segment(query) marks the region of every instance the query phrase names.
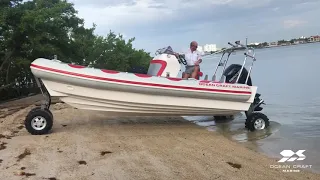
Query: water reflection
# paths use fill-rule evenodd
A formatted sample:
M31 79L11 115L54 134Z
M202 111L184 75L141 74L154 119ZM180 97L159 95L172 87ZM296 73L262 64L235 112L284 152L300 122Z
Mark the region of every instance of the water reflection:
M186 120L191 121L200 126L206 127L209 131L214 131L219 133L223 135L228 138L235 140L239 142L251 142L256 141L267 138L268 137L278 131L280 127L280 124L276 122L272 121L270 121L270 126L266 129L258 131L252 132L248 131L245 127L245 117L242 113L226 120L216 120L214 117L210 116L184 116L182 117Z

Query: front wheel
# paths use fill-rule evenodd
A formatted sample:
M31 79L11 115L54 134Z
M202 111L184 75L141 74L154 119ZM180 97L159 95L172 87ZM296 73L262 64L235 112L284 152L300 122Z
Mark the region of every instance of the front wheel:
M248 128L251 131L262 130L267 128L270 124L269 119L265 114L258 112L253 112L250 117L248 117L245 124L247 129Z
M30 111L25 120L25 127L30 134L35 135L41 135L46 134L52 129L53 123L53 118L52 114L49 109L42 109L38 107Z

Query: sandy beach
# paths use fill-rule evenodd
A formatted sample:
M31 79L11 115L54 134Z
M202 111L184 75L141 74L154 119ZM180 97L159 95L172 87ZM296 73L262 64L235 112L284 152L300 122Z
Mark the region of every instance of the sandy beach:
M278 164L277 160L269 158L245 147L236 142L231 141L216 132L211 132L179 117L123 117L111 116L107 117L95 112L81 111L62 103L58 103L51 106L51 110L54 116L54 125L51 134L39 136L30 135L25 129L23 123L26 114L34 107L39 96L0 105L0 179L6 180L31 179L40 180L47 179L54 180L127 179L166 179L192 179L243 180L300 179L320 179L320 175L308 172L283 172L279 169L272 169L269 165Z

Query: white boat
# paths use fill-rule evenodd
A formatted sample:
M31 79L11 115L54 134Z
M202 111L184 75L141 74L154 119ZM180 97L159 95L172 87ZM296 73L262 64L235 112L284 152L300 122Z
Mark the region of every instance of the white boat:
M39 58L33 61L30 66L31 70L38 84L46 98L45 103L40 107L33 109L27 116L25 122L26 129L32 134L45 134L52 128L53 120L53 116L49 109L51 101L51 97L58 97L62 101L76 108L88 110L101 111L108 113L120 113L124 116L160 116L177 115L181 116L194 115L206 115L219 116L234 115L241 112L245 112L249 118L247 118L246 125L250 130L263 129L269 125L268 118L261 113L255 113L254 110L261 110L260 105L264 102L257 96L257 87L251 85L250 73L251 66L249 72L244 68L245 60L243 65L232 65L225 69L228 59L222 64L224 68L224 76L218 81L214 80L184 79L177 77L181 69L181 64L186 64L182 56L177 57L173 55L171 46L158 50L156 55L151 61L147 74L143 74L122 72L112 70L100 69L65 63L56 59L49 59ZM234 44L233 47L222 51L223 57L225 53L231 53L238 48ZM241 75L238 79L230 77L238 74L239 70ZM246 58L251 57L255 60L253 56L246 54ZM245 83L240 83L243 78L245 78ZM217 75L215 71L213 78ZM242 45L238 42L238 46ZM222 58L219 64L221 65Z

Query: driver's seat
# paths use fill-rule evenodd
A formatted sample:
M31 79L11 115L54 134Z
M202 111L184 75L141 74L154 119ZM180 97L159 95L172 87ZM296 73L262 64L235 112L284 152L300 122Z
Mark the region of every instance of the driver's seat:
M200 71L199 71L197 76L196 77L197 80L199 80L199 78L203 76L203 73Z

